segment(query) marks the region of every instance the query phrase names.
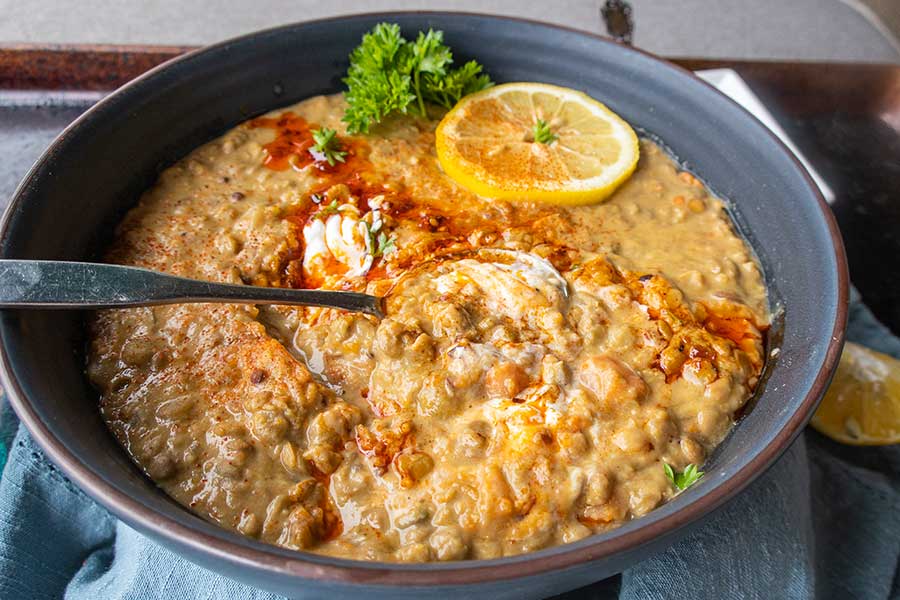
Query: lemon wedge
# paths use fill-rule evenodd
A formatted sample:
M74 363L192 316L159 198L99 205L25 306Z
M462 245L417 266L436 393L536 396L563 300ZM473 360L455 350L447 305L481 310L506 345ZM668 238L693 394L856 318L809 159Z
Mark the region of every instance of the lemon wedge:
M508 83L466 96L443 118L436 130L436 146L438 159L445 172L461 185L484 197L566 204L587 204L603 200L628 178L636 167L639 155L639 141L632 128L621 118L599 102L576 90L540 83Z
M844 347L840 362L831 385L811 421L812 426L821 433L839 442L854 445L884 445L900 443L900 360L847 341Z

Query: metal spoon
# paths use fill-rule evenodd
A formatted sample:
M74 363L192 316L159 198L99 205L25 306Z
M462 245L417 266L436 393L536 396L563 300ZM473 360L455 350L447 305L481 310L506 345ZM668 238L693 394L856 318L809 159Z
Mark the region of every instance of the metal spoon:
M315 306L335 308L383 317L382 300L378 297L359 293L317 290L301 290L215 283L174 276L141 268L106 264L60 261L22 260L0 260L0 308L86 309L117 308L199 302L212 302Z

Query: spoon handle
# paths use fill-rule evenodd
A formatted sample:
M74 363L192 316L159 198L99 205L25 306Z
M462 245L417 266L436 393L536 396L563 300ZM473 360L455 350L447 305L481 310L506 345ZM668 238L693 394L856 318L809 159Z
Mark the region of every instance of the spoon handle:
M0 260L0 308L85 309L116 308L196 302L214 302L316 306L336 308L382 317L381 299L367 294L318 290L301 290L216 283L179 277L141 268L107 264L61 261L25 260Z

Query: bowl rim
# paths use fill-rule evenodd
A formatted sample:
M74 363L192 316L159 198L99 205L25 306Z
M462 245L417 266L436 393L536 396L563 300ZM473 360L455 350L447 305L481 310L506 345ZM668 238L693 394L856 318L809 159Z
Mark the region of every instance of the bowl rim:
M277 575L340 583L391 586L426 586L482 584L531 576L572 567L628 552L691 524L723 505L765 472L799 435L823 396L839 360L844 341L849 304L849 275L843 240L834 215L805 168L779 138L761 124L762 131L794 163L814 197L828 230L837 270L837 306L832 331L823 362L817 372L810 389L786 424L757 455L728 479L674 513L613 538L584 544L556 546L553 554L534 552L491 560L468 560L441 564L425 563L415 565L336 558L294 550L289 557L279 547L247 547L172 520L120 491L90 469L48 429L30 403L15 376L9 356L0 346L0 380L18 417L49 458L87 494L122 519L173 544L236 565ZM273 34L300 26L332 23L361 18L484 18L554 29L563 33L585 36L601 43L621 47L678 72L708 88L759 122L752 114L691 71L644 50L617 42L590 31L520 17L463 11L412 11L362 12L286 24L255 31L195 49L156 66L107 95L67 126L23 177L0 221L0 240L7 238L10 222L33 176L56 151L61 141L115 96L192 57L265 34Z

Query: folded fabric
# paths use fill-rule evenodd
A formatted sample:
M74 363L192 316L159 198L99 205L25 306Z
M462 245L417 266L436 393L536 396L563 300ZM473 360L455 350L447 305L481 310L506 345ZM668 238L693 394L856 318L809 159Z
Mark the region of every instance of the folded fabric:
M568 594L567 598L617 598L628 600L655 598L765 599L774 598L900 598L897 568L900 555L900 446L857 448L837 444L808 429L761 479L709 518L687 537L664 552L633 567L620 576ZM210 599L273 599L279 597L244 585L190 563L130 529L85 495L45 458L4 402L0 420L0 457L8 448L8 457L0 483L0 598L143 599L197 598ZM877 321L854 293L848 338L900 358L900 341Z

